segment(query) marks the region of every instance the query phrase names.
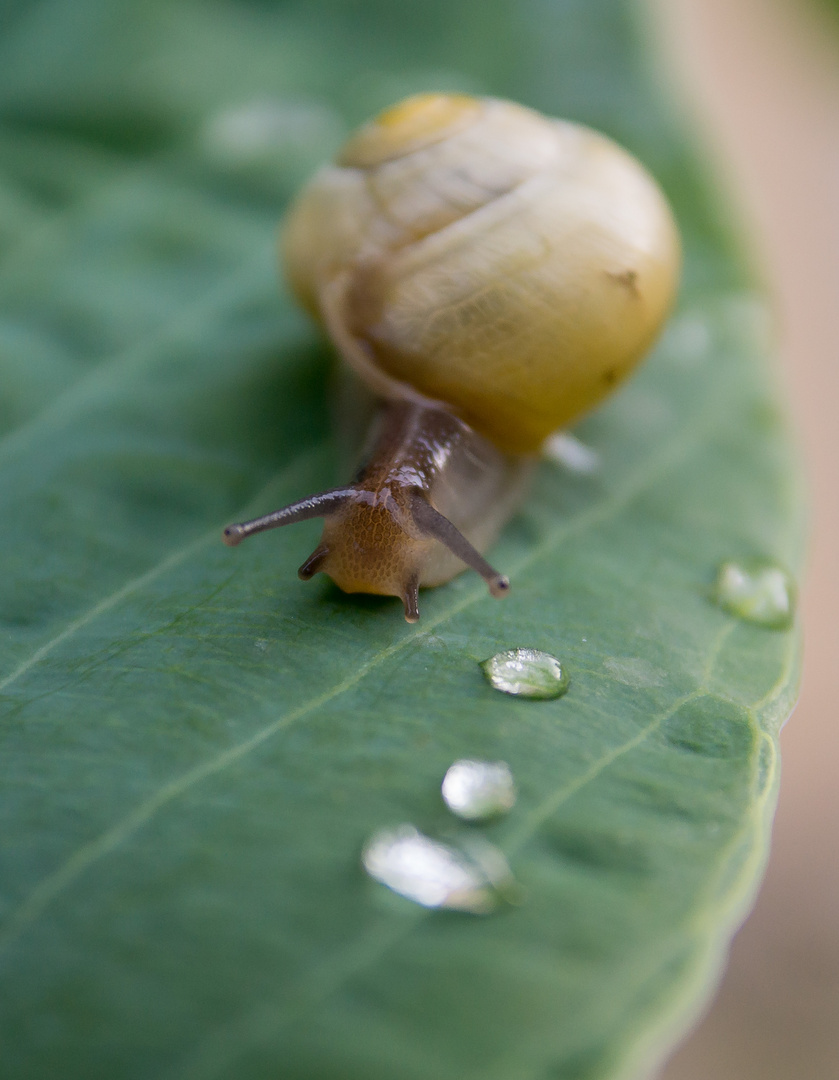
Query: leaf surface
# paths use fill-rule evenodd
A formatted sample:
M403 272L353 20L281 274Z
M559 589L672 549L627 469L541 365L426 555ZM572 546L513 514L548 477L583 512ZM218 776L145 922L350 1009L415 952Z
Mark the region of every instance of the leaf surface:
M124 1080L589 1080L618 1076L661 1050L697 1008L762 866L776 783L777 731L794 703L798 634L748 625L709 601L717 564L761 557L795 572L801 540L796 478L773 385L765 314L707 189L702 167L667 111L638 27L618 0L235 3L58 1L7 5L0 41L0 623L4 1076ZM266 535L233 552L220 544L221 525L345 480L329 437L328 350L276 282L273 233L287 196L359 120L405 93L429 87L495 93L601 128L635 151L664 183L685 234L686 274L678 312L640 375L575 432L599 457L594 474L543 464L529 500L492 553L514 588L500 604L470 575L421 596L422 622L407 627L397 601L345 597L321 579L304 586L293 574L318 537L316 523ZM487 918L424 910L365 878L358 856L373 830L405 821L443 839L456 828L439 795L445 769L462 756L509 762L520 794L508 816L475 831L503 849L526 898ZM521 645L559 656L572 681L556 701L520 701L490 689L477 663Z

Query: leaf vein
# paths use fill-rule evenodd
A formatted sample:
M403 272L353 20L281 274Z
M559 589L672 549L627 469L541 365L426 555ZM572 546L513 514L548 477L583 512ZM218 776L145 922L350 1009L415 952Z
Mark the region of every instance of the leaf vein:
M10 685L45 658L59 646L127 598L180 564L213 539L221 539L218 527L204 532L197 538L185 546L171 553L139 576L128 581L68 624L64 629L37 649L0 681L0 693L4 692ZM312 450L297 456L287 467L260 490L248 503L259 502L272 490L283 483L286 476L293 475L300 466L301 460L315 456Z
M419 907L411 919L404 918L388 932L380 927L369 930L317 966L293 987L294 1007L277 1023L277 1017L289 996L285 994L259 1006L240 1019L216 1032L195 1051L190 1058L170 1074L171 1080L212 1080L252 1046L274 1035L283 1027L302 1016L306 1010L324 1000L365 969L380 961L390 948L397 945L433 914L433 910ZM605 772L610 766L639 746L684 705L709 693L706 686L715 663L733 627L726 625L720 630L710 648L702 685L681 696L644 726L631 738L604 754L584 772L543 799L504 846L506 855L513 856L562 805Z
M78 849L56 870L41 881L10 917L0 936L0 953L10 946L43 912L57 897L99 859L112 852L143 826L160 810L181 796L192 787L244 757L275 733L286 728L354 687L375 668L410 645L420 634L429 632L466 609L483 596L483 588L470 591L436 617L429 619L422 630L412 632L371 657L348 677L222 753L201 763L165 784L117 823ZM621 491L571 522L556 528L548 538L521 558L513 571L520 572L573 535L618 513L658 477L665 474L681 460L710 422L720 422L717 411L710 406L696 416L693 424L681 429L679 438L673 440L668 454L657 453L654 459L647 459ZM95 618L99 611L91 609L90 618ZM115 597L128 593L126 586ZM207 535L194 543L206 543Z
M89 374L65 388L39 412L0 438L0 459L10 457L17 451L25 450L44 428L48 428L59 420L82 410L112 389L114 381L123 377L125 369L133 366L140 370L147 365L168 356L167 348L182 337L187 337L197 328L205 328L211 318L217 319L246 295L250 295L256 282L262 280L264 274L258 261L250 259L233 274L225 276L198 299L167 321L154 333L137 345L119 351L108 360L97 365Z

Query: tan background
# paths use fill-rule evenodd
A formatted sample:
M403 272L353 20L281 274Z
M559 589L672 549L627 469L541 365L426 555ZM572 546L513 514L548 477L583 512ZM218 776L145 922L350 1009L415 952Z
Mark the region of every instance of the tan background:
M809 478L813 534L802 602L805 637L805 672L800 705L782 736L783 771L780 801L768 873L755 910L735 940L729 969L711 1012L665 1068L662 1080L837 1080L839 1076L839 839L839 620L839 332L839 4L834 24L813 0L650 0L677 53L677 76L688 88L689 107L699 111L707 139L716 149L764 265L780 318L785 383Z

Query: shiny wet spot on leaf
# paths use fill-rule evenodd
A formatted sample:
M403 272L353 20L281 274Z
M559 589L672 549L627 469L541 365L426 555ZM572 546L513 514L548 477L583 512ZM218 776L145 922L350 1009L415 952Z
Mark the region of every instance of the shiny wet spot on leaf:
M546 700L560 697L568 691L569 677L559 659L545 652L529 648L517 648L498 653L480 664L487 679L494 688L504 693L533 699Z
M493 845L476 838L467 839L458 844L440 842L425 835L412 825L404 824L393 828L379 830L369 839L362 852L362 864L369 875L400 895L427 908L456 910L479 915L490 914L504 900L514 902L518 888L503 853Z
M543 448L543 457L563 467L572 473L588 476L595 474L600 469L600 459L598 453L575 436L567 432L562 431L553 434L545 442Z
M480 821L507 813L515 803L516 795L515 786L511 771L505 762L490 762L467 759L462 759L453 763L447 771L441 789L443 798L450 811L465 820Z
M724 610L747 622L772 629L787 629L792 624L795 602L795 592L793 582L787 573L776 564L761 560L747 560L742 562L730 561L723 563L719 568L712 592L713 601Z
M612 678L621 683L636 689L663 685L666 680L666 673L645 659L638 657L607 657L603 662L603 666Z

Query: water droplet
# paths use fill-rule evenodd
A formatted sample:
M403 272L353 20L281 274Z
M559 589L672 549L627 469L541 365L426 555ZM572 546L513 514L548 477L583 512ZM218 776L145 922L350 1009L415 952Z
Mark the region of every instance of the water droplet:
M502 899L513 901L518 888L503 854L497 847L477 838L467 839L457 846L432 839L408 823L376 832L366 844L362 854L362 863L368 874L400 895L428 908L458 910L474 914L488 914L496 909Z
M269 640L260 638L255 640L254 645L256 649L262 652L266 652L269 646Z
M603 666L615 680L631 687L638 689L646 687L662 685L666 678L666 673L645 659L637 657L610 657L603 660Z
M748 622L773 629L787 629L792 623L794 608L794 586L788 574L775 564L762 560L754 559L741 562L728 561L720 566L712 592L712 598L722 609Z
M443 798L450 810L464 820L477 821L506 813L515 804L516 792L511 772L506 762L490 762L467 759L461 759L452 764L446 773L441 789Z
M494 688L508 694L544 700L560 697L568 691L569 677L558 659L548 653L528 648L519 648L501 652L480 664L486 677Z
M553 434L544 442L542 452L544 457L553 462L562 466L571 472L583 475L591 475L597 472L600 466L600 459L596 451L568 432L561 431Z

